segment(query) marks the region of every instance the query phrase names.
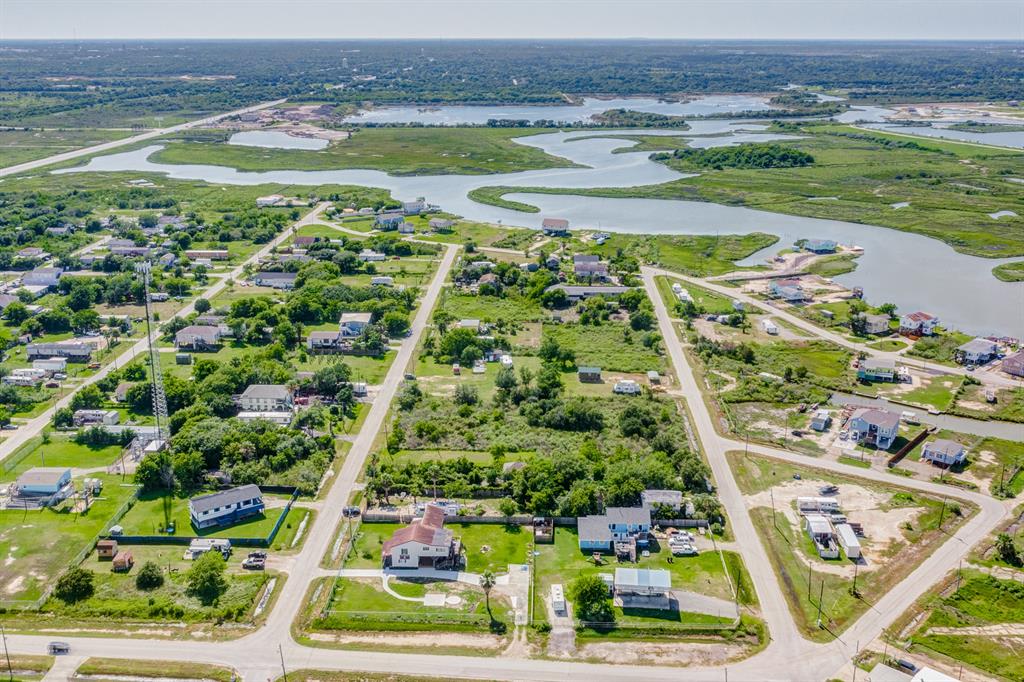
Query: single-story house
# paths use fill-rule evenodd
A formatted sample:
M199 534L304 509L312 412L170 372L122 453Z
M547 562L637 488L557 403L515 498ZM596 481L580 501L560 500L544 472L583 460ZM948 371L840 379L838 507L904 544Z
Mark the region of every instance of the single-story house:
M119 423L120 413L115 410L87 409L81 409L74 412L73 417L74 426L113 425Z
M587 516L578 518L578 540L580 551L611 551L614 543L632 540L644 540L651 527L650 510L640 507L612 507L606 509L605 514Z
M375 276L371 278L371 285L376 285L390 287L394 286L394 278L390 276Z
M548 290L560 289L564 291L568 299L574 302L589 298L596 296L602 296L608 298L617 298L622 294L631 289L632 287L611 285L589 285L583 286L558 284L550 287Z
M828 518L820 514L808 514L804 517L806 531L814 543L821 558L828 559L839 557L839 551L832 526Z
M838 245L835 240L825 239L810 239L805 241L803 248L808 251L819 254L830 253L834 253L836 250Z
M481 332L481 323L479 319L475 319L465 318L467 319L462 319L457 323L457 327L461 329L469 329L476 332Z
M641 386L636 381L628 379L623 379L615 383L613 387L613 393L625 395L639 395L642 391Z
M365 329L370 324L372 317L372 313L368 312L343 312L339 321L340 327L340 331L343 337L355 337L361 335Z
M1015 376L1024 377L1024 351L1020 351L1012 355L1008 356L1002 361L1001 366L1002 371Z
M901 316L900 321L900 333L905 334L926 336L934 334L934 330L939 322L939 318L926 312L918 311Z
M802 302L810 299L804 291L800 280L793 278L773 279L769 285L769 293L772 297L781 299L788 302Z
M239 404L243 411L254 412L290 412L293 406L293 398L291 390L286 385L264 384L253 384L248 386L239 398Z
M959 442L947 439L936 439L925 443L922 449L921 460L930 462L947 466L955 466L963 464L966 460L967 454L963 445Z
M64 467L34 467L24 472L17 478L15 486L20 496L46 497L55 495L71 484L71 469Z
M879 314L866 314L864 316L866 333L871 334L881 334L890 332L889 324L890 320L889 315Z
M222 336L221 330L219 326L206 325L189 325L178 331L175 335L175 345L179 348L189 348L195 350L215 347L219 344Z
M377 262L386 260L386 254L369 249L362 249L357 256L360 261L367 262Z
M118 246L110 247L109 251L111 255L126 257L147 257L152 253L152 249L147 246L139 246L134 244L130 246Z
M558 218L544 218L542 221L542 230L545 236L549 236L560 237L569 236L569 220Z
M382 563L384 568L418 568L422 566L437 569L455 569L462 565L462 545L450 529L444 527L446 513L442 507L429 503L425 508L422 517L415 520L407 526L396 531L392 535L382 546Z
M43 249L38 247L25 247L17 252L17 256L21 258L34 258L45 259L50 255Z
M339 350L343 347L341 330L337 331L310 331L307 337L307 348L310 350Z
M691 516L694 510L692 504L686 501L682 492L678 490L645 490L641 492L641 506L646 509L652 510L655 505L671 508L675 512L683 511L687 516Z
M27 360L32 361L38 359L59 357L64 358L71 362L88 362L94 349L88 344L77 342L54 342L52 343L43 343L27 344Z
M848 430L857 442L875 446L880 449L887 450L893 443L898 434L900 415L891 411L874 408L859 408L853 412L848 424Z
M276 206L275 205L284 199L283 195L278 194L266 195L268 196L257 197L255 201L257 208Z
M197 529L228 525L243 519L264 513L264 502L260 488L253 483L210 494L194 497L189 500L189 512L192 525Z
M595 367L584 366L578 368L577 374L580 382L589 383L594 383L601 382L602 379L601 374L601 368Z
M574 275L578 277L585 277L603 279L607 279L609 275L609 269L607 263L596 261L574 262Z
M981 364L987 362L997 354L997 343L983 338L976 338L963 344L956 349L955 356L958 362L965 364Z
M255 273L253 279L254 283L259 286L264 286L286 290L294 289L297 276L297 273L287 272L276 272L262 271Z
M671 575L669 571L664 569L645 569L616 567L614 577L614 590L616 595L626 595L646 597L658 597L667 598L671 590Z
M454 223L450 220L439 218L432 218L428 224L430 229L437 231L447 231L451 229Z
M116 386L113 396L115 401L121 403L125 402L127 399L128 392L135 383L129 382L121 382Z
M810 428L817 431L822 432L828 430L831 420L830 413L825 409L817 409L811 419Z
M210 250L186 250L185 255L191 260L198 260L202 259L214 261L221 260L227 260L230 258L230 254L228 250L220 249L212 249Z
M877 358L867 358L860 362L857 371L857 378L864 381L894 381L896 377L896 363L893 359Z
M33 360L32 365L33 369L40 370L49 375L56 373L65 372L67 368L67 359L60 357L58 358L50 358Z

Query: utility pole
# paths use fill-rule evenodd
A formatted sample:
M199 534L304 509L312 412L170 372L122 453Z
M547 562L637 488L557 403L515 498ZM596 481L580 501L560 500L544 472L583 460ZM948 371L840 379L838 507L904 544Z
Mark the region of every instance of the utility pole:
M278 646L280 659L281 660L282 674L284 682L287 682L287 675L283 655L283 651L281 645Z
M811 592L812 576L812 572L813 566L809 563L808 570L808 581L807 579L808 585L808 601L811 601Z
M946 497L943 497L942 504L940 511L940 516L938 522L938 529L942 530L941 529L944 516L944 511L946 504Z
M855 571L852 590L854 596L856 597L857 593L857 589L856 587L857 583L857 579L859 567L859 560L855 564Z
M4 649L5 656L9 673L9 680L13 682L13 671L8 649L6 641L6 636L2 625L0 625L0 637L3 641Z
M819 596L818 611L817 620L817 624L820 630L822 627L821 616L823 596L824 582L824 576L821 582L821 586Z
M777 531L776 513L775 509L774 502L773 488L769 488L772 508L773 522L773 526Z

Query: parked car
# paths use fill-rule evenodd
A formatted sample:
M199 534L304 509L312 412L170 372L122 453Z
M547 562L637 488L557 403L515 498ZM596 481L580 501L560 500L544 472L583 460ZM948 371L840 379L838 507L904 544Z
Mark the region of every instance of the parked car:
M264 570L266 561L265 558L257 558L251 556L242 561L242 569L255 570Z
M343 517L356 517L360 515L361 511L358 506L347 506L343 508Z
M831 484L823 486L819 487L819 494L823 496L833 495L839 492L838 486Z
M256 559L267 560L267 551L258 550L257 551L253 551L248 554L248 558L252 559Z

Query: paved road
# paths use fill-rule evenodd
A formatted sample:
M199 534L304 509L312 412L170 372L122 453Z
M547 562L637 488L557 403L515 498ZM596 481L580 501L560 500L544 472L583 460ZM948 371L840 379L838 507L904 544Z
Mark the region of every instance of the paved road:
M969 373L962 367L941 365L904 355L900 352L875 350L862 343L852 341L842 335L823 328L783 309L777 308L764 301L743 293L736 288L713 284L706 280L658 268L645 268L653 274L667 276L687 282L725 296L739 300L747 305L764 311L818 337L857 352L864 352L873 357L887 359L935 373L971 376L984 384L1002 388L1018 388L1021 381L982 371ZM661 293L655 292L659 299Z
M448 677L513 680L564 680L569 679L647 681L703 680L720 682L725 678L722 668L693 667L618 666L513 657L494 658L312 648L298 644L291 638L290 623L304 605L304 595L311 580L325 572L317 566L321 556L329 549L345 503L380 428L456 255L457 247L449 246L395 361L327 499L305 545L291 568L282 594L265 626L250 636L227 642L159 641L105 637L72 638L74 656L107 656L119 658L185 660L235 667L249 680L264 680L280 674L278 647L288 669L306 668L416 674L426 671ZM653 301L660 328L718 486L720 498L730 515L737 546L750 572L771 634L771 643L758 655L728 667L728 679L758 681L829 678L849 661L855 642L867 643L966 554L971 543L987 534L1008 513L1005 505L979 494L949 489L930 483L893 477L884 471L855 469L837 462L813 460L813 466L972 501L979 505L982 511L880 601L836 642L818 645L801 638L789 614L786 602L726 461L725 452L743 447L741 443L719 435L672 326L672 320L654 285L655 269L643 269L644 284ZM40 653L52 636L7 635L12 652ZM809 464L806 457L768 447L750 446L756 452L798 463Z
M167 134L205 125L230 117L272 107L287 101L284 98L204 118L165 128L152 130L141 134L67 152L40 159L26 162L0 169L0 177L8 176L81 157L156 138Z
M19 425L18 430L9 432L9 437L0 444L0 461L6 458L19 447L43 430L50 422L55 412L62 407L69 405L74 394L83 387L99 381L117 368L122 367L136 357L148 351L148 344L145 337L123 353L85 380L51 407L36 417ZM216 282L203 292L202 296L210 300L226 287L228 280L237 280L241 278L246 265L253 264L270 253L274 248L292 236L292 229L286 229L274 239ZM320 213L329 206L329 202L323 202L294 224L295 228L317 222ZM195 312L194 300L176 313L173 317L184 317Z

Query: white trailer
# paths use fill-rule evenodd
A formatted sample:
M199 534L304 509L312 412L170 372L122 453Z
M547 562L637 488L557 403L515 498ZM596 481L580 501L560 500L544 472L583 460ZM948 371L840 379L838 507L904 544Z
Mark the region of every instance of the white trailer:
M839 543L849 559L858 559L861 555L861 547L858 538L850 525L845 523L835 525L835 530L838 536Z
M566 613L566 604L564 596L564 590L562 584L553 584L551 587L551 594L550 594L552 609L557 613Z

